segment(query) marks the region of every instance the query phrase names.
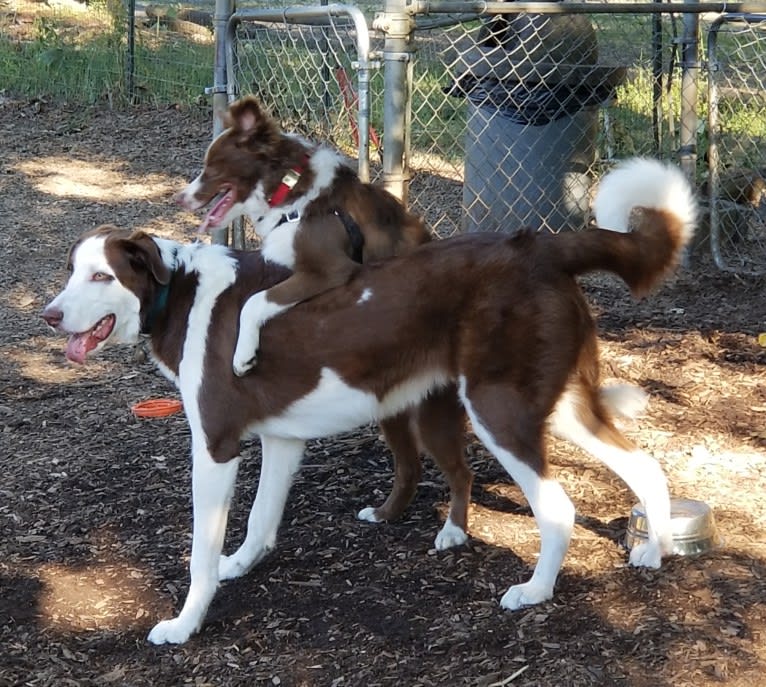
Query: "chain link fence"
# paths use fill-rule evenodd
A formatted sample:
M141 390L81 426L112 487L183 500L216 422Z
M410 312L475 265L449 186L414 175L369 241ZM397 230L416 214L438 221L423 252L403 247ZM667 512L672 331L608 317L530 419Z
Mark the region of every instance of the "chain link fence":
M589 223L592 194L601 175L618 160L633 155L648 155L678 162L699 187L705 215L696 248L712 251L720 268L751 272L764 271L763 204L762 118L751 121L762 108L764 69L763 23L752 18L744 22L729 15L676 14L655 5L655 12L603 4L575 7L557 3L555 11L519 12L511 4L500 13L478 12L474 3L451 3L442 11L408 15L406 48L393 57L404 64L397 76L409 80L397 95L407 99L403 133L398 139L383 132L396 120L386 111L391 79L383 68L391 58L389 13L371 20L364 90L370 97L362 138L370 153L369 174L405 199L441 237L478 229L512 231L524 225L551 231L582 228ZM354 156L359 142L358 28L344 18L328 18L322 26L308 25L296 15L291 22L271 21L265 24L243 17L234 36L237 61L231 74L230 97L254 92L271 108L284 127L332 143ZM383 147L392 143L401 147L402 167L386 166ZM707 149L717 143L718 155Z
M706 190L710 209L709 237L711 250L717 265L724 270L750 274L766 274L766 116L766 91L763 86L766 70L766 15L745 15L723 15L712 24L708 36L708 63L710 71L708 95L708 119L709 145L707 151L710 172Z
M266 0L234 10L231 0L142 3L131 0L50 0L45 5L27 0L0 0L0 68L9 89L91 102L199 105L207 113L212 99L219 116L228 99L254 92L288 130L329 142L359 160L360 175L382 183L420 213L440 237L477 229L511 231L525 224L551 231L583 228L590 220L590 201L599 177L617 160L632 155L649 155L677 162L696 183L706 212L696 245L723 269L744 273L766 273L766 119L762 115L766 98L766 22L764 15L720 13L726 6L683 3L684 13L661 3L495 3L394 0L352 6L280 6Z

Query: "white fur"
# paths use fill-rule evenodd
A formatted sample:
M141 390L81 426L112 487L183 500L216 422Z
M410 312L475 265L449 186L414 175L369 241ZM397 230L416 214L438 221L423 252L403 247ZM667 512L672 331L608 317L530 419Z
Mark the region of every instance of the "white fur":
M672 535L670 509L670 499L666 478L660 466L656 460L640 450L628 451L603 442L588 429L577 417L574 411L574 399L567 391L558 404L550 419L550 427L553 433L577 445L602 462L624 481L644 506L648 523L648 541L633 548L630 555L630 565L659 568L662 556L672 552Z
M262 253L265 259L292 269L295 265L296 257L294 245L295 236L299 230L300 226L299 222L288 221L280 225L278 231L272 231L263 238Z
M648 158L632 158L621 163L603 177L599 183L593 206L596 223L599 227L623 233L629 231L629 219L631 211L634 207L646 207L668 210L682 219L684 234L684 243L692 238L697 218L697 204L692 187L681 170L677 167Z
M366 521L372 523L378 523L382 521L377 517L376 512L376 508L372 507L365 507L358 512L357 517L360 520Z
M643 390L636 386L628 384L615 384L601 387L600 392L601 401L611 413L627 419L635 419L642 415L645 411L649 401L649 397Z
M439 373L423 374L394 389L382 399L378 400L374 394L361 391L350 386L332 369L323 367L318 385L308 394L294 402L278 416L263 419L248 429L254 434L299 438L305 440L333 435L383 418L390 417L418 403L432 390L445 384L446 375Z
M361 305L368 301L372 298L373 294L372 290L369 288L365 288L357 301L357 305Z
M262 436L262 460L261 473L256 495L249 517L246 538L234 554L220 557L219 570L219 580L231 579L243 575L274 547L279 526L293 476L297 472L304 454L304 442L296 439L287 439L271 436Z
M105 238L101 236L94 236L86 239L78 245L73 255L74 268L65 287L51 302L48 307L62 312L64 317L59 328L67 332L80 333L90 330L103 318L110 314L115 315L115 325L109 338L109 342L128 344L138 342L140 332L140 303L136 295L117 280L114 271L107 261L104 251ZM94 280L93 276L99 273L109 275L112 280ZM100 350L107 342L101 341L94 350Z
M193 180L178 194L178 198L182 205L192 211L196 211L204 204L194 196L202 188L202 175L200 174Z
M464 544L468 540L468 535L462 528L457 525L448 517L435 540L435 548L438 550L444 550Z
M295 304L280 305L268 300L264 291L260 291L248 299L240 312L239 325L239 331L233 358L233 371L239 376L246 374L255 364L257 353L259 346L260 330L265 322L288 309Z
M465 378L461 377L458 381L459 394L477 436L499 461L523 492L532 510L539 529L541 542L540 554L532 576L528 582L510 587L501 600L501 607L511 610L516 610L525 606L537 604L552 598L554 585L570 542L575 513L573 505L559 483L551 479L544 479L518 457L498 444L472 405Z
M224 539L230 502L234 487L239 464L239 458L223 463L216 463L209 455L203 438L192 426L193 466L192 470L193 514L193 536L190 569L191 581L189 591L180 614L175 618L157 623L147 638L152 644L183 643L199 629L217 588L219 579L219 561Z

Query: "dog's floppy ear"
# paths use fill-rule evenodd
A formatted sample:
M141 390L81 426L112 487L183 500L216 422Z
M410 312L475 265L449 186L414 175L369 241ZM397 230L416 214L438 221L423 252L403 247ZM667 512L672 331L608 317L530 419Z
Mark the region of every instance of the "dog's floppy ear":
M66 264L67 270L71 271L73 267L74 255L77 249L85 239L95 236L102 236L106 238L118 234L128 235L127 231L119 228L115 225L111 224L104 224L85 231L70 248L67 256L67 260Z
M279 130L276 124L265 111L255 97L247 96L231 104L228 111L226 124L236 135L239 143L244 144L271 147L279 141Z
M171 274L170 268L163 261L158 245L149 235L142 231L137 231L127 238L119 239L119 245L131 262L147 268L158 283L165 285L169 283Z

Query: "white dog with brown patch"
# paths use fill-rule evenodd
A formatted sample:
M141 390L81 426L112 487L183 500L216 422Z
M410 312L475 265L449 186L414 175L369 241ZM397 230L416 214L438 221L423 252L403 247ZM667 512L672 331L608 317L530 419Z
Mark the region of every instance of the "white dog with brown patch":
M161 368L179 387L192 433L194 518L189 593L178 617L157 624L148 636L151 643L184 643L200 626L220 580L242 575L273 548L292 478L300 465L306 440L345 431L374 420L391 417L418 404L434 390L453 384L477 436L520 486L531 507L541 536L540 555L530 580L509 587L500 604L512 610L551 599L574 525L574 506L549 470L542 439L546 424L605 463L630 486L647 511L648 540L630 551L631 565L658 567L671 546L669 491L661 467L616 430L599 392L599 365L595 325L575 276L594 270L608 270L622 277L636 294L648 292L675 264L697 221L693 190L679 170L651 160L635 159L612 171L601 182L595 204L597 221L606 228L555 236L478 234L429 243L402 257L362 268L350 282L290 309L263 328L258 366L248 375L238 378L231 369L240 309L250 296L279 282L288 274L256 252L235 252L219 246L184 245L106 226L84 235L71 250L71 276L64 290L46 307L42 315L51 326L70 335L66 356L78 362L107 343L135 343L143 331ZM263 464L245 540L232 556L221 556L228 511L239 463L240 439L253 433L261 436ZM438 443L441 429L455 422L451 409L426 421ZM435 457L452 485L451 470L467 469L462 461L445 466ZM449 519L441 533L451 540L455 523Z

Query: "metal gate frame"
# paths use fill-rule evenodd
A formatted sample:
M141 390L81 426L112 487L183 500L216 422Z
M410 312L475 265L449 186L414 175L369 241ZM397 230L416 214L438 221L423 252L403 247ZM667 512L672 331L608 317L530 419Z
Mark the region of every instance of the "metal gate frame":
M370 35L366 19L359 8L351 5L335 4L312 6L297 6L284 8L244 9L230 13L231 0L217 0L215 21L216 35L216 63L214 71L214 85L209 91L213 96L214 121L213 126L213 137L217 136L223 129L225 116L229 103L238 98L239 92L236 76L237 57L236 50L236 30L244 22L250 22L304 25L314 27L331 26L341 21L352 23L355 30L357 59L355 63L358 101L356 115L356 126L358 134L358 176L364 181L369 181L370 175L369 153L370 149L370 73L374 66L370 58ZM239 219L232 228L231 237L233 247L241 249L245 247L244 223ZM213 236L213 243L228 243L228 227L216 232Z
M744 13L729 13L721 16L713 23L708 32L707 46L709 71L708 78L708 123L708 181L707 196L709 215L709 233L711 254L716 265L720 270L743 275L758 276L764 275L764 270L744 268L740 266L733 266L724 258L722 248L722 231L723 223L719 211L721 195L720 180L719 125L719 109L720 101L718 85L715 75L721 68L718 53L718 36L721 28L728 23L766 24L766 14Z

